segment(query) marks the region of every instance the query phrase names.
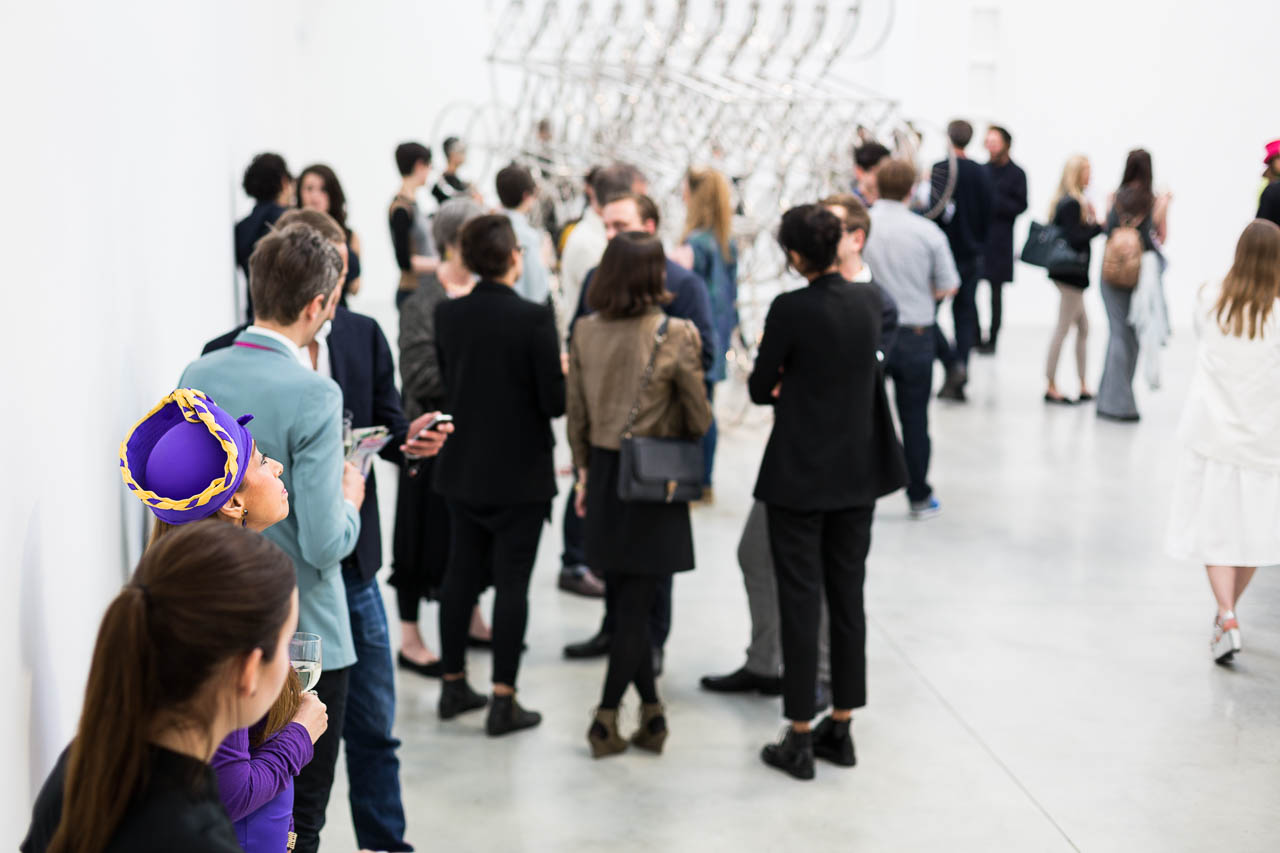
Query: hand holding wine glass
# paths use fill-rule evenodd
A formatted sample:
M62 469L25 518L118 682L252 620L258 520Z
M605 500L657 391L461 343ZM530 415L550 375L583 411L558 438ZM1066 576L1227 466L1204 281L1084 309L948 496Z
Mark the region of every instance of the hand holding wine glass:
M313 691L301 694L299 707L293 721L305 727L313 745L327 729L328 724L327 707Z
M290 642L290 661L300 680L301 690L304 694L313 691L321 677L322 669L321 638L315 634L300 632L295 634Z

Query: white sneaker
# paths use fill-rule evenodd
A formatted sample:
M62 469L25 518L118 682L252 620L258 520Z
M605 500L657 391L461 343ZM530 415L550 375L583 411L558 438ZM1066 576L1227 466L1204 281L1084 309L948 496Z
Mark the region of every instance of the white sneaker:
M1214 661L1219 664L1230 663L1242 647L1241 634L1237 620L1233 612L1228 612L1222 617L1215 617L1213 632L1211 642L1211 650Z

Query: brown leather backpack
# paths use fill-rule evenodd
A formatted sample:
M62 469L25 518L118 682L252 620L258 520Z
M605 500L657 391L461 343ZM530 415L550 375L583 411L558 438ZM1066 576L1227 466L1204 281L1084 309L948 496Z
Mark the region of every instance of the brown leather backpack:
M1140 217L1135 220L1131 218L1123 221L1111 230L1106 242L1102 262L1102 280L1115 287L1123 289L1132 289L1138 284L1144 247L1141 235L1137 227L1144 217Z

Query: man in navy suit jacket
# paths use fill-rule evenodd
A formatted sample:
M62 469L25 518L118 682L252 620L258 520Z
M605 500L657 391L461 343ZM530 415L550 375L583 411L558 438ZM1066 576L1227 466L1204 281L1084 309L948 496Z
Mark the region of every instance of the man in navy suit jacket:
M347 765L353 817L357 838L362 848L392 851L413 849L404 841L405 823L398 775L397 740L392 735L395 705L393 673L386 616L375 575L382 565L382 541L375 475L371 469L367 479L365 500L360 510L361 528L354 551L341 561L357 661L350 671L345 714L338 726L347 751ZM379 455L397 465L404 461L404 451L423 456L437 454L443 435L422 441L415 438L437 413L426 413L410 424L403 413L390 346L376 320L336 305L333 316L308 347L315 371L333 379L342 391L344 409L351 413L353 427L386 426L393 437ZM299 221L317 228L338 247L345 261L347 249L342 231L328 216L310 211L290 211L280 219L277 228ZM203 354L230 346L243 327L206 343Z
M698 330L702 344L701 359L704 370L710 369L716 344L712 325L709 293L702 277L667 258L666 264L666 287L674 299L663 309L669 316L690 320ZM660 222L656 204L647 196L628 193L606 201L602 209L606 235L610 240L620 233L634 231L655 234ZM654 644L654 674L660 674L662 669L663 648L671 629L672 585L669 577L662 582L650 616L650 634ZM605 612L600 632L587 640L566 646L565 655L572 658L600 656L608 653L613 624L612 598L606 576ZM595 269L587 274L582 286L573 322L590 312L586 305L587 294ZM566 515L575 515L571 506L566 508ZM572 322L568 333L572 337Z

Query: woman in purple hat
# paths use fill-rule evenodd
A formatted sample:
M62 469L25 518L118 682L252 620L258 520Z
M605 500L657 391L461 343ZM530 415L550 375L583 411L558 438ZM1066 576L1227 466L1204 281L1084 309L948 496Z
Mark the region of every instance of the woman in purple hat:
M260 532L289 516L288 493L280 479L282 466L259 451L247 427L252 415L233 418L197 389L177 389L167 396L132 429L122 443L120 463L124 482L157 516L151 544L179 526L195 523L230 523ZM281 694L264 718L251 728L235 730L219 747L212 760L221 798L245 853L292 850L293 777L312 759L314 743L327 728L326 708L314 693L301 693L297 675L291 670Z

